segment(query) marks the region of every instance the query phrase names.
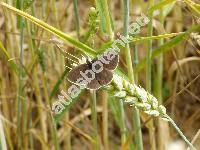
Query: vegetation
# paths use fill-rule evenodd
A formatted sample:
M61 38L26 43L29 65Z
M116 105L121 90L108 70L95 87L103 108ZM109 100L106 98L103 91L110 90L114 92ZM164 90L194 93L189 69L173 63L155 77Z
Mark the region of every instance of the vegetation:
M172 0L151 0L147 1L121 0L112 1L102 0L89 1L68 0L51 1L43 0L1 0L0 5L0 106L0 149L20 149L58 149L120 149L140 150L147 149L155 150L176 149L172 146L177 145L179 149L200 149L200 132L199 128L200 122L200 97L199 93L200 87L200 32L200 5L198 0L184 0L180 1ZM52 104L57 100L62 90L66 91L71 84L66 78L69 71L73 66L73 56L80 58L84 56L93 59L110 47L115 40L121 38L120 36L129 37L129 25L137 20L143 12L150 20L148 24L140 28L140 33L134 36L128 44L120 47L120 58L117 69L115 69L112 82L96 91L85 89L59 114L55 114L51 109Z

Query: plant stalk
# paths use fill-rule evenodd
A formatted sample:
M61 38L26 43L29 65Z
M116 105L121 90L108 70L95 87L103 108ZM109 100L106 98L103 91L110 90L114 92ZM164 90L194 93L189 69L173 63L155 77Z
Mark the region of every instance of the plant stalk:
M147 59L146 64L146 89L149 93L153 92L151 90L152 82L151 84L152 79L151 72L152 74L151 62L152 52L153 48L152 47L153 41L151 40L149 40L148 43ZM154 121L152 120L150 120L147 125L149 131L150 145L150 149L152 150L156 150L155 134ZM153 34L153 13L149 13L149 15L148 16L150 21L148 25L148 36L152 36ZM150 0L149 3L149 7L151 8L154 4L154 0Z
M94 150L98 150L99 149L98 134L97 120L97 116L96 101L96 91L93 91L92 89L91 93L92 91L91 95L92 93L92 97L90 101L91 112L92 118L93 132L94 141L93 145L94 143L93 148Z
M102 116L103 122L102 120L103 128L103 138L104 148L105 150L109 150L108 130L108 93L106 91L102 91L102 97L103 109Z
M78 0L73 0L74 8L74 14L75 16L76 28L78 40L80 37L80 25L79 21L78 8Z
M196 150L196 149L192 144L192 142L191 144L187 138L186 138L182 132L178 127L174 121L167 115L164 117L166 117L176 130L185 142L190 148L192 150Z
M160 118L159 117L156 121L158 126L158 141L157 139L158 145L158 149L161 150L165 150L167 145L168 145L170 136L169 133L169 127L168 122L165 121ZM156 86L154 91L155 95L159 102L159 104L163 104L162 90L163 88L163 55L162 53L158 56L157 61L157 63L156 68L157 66L156 81ZM164 22L163 9L160 9L160 11L159 20L163 27L164 29ZM158 42L159 47L160 46L164 44L164 39L160 39ZM161 0L160 0L161 2L163 1Z
M106 0L102 0L103 5L104 9L105 10L103 10L105 15L106 21L106 28L107 32L110 37L110 39L113 39L114 37L114 32L113 34L111 23L109 10L108 1Z
M142 134L141 129L140 119L139 110L137 108L133 107L133 114L134 126L135 138L135 142L138 150L143 150ZM131 55L130 49L128 44L127 43L125 50L126 60L128 71L128 76L131 83L134 84L134 76ZM123 32L125 37L129 36L128 35L129 19L129 0L124 0L124 30Z

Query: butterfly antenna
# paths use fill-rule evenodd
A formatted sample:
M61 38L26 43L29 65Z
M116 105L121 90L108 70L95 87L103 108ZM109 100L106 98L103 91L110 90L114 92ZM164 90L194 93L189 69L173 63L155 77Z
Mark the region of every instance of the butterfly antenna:
M81 60L75 56L71 54L66 51L63 50L64 52L71 56L75 58L79 61Z
M87 61L91 61L91 57L90 59L89 55L85 54L86 56L86 57L81 54L86 60Z
M63 52L69 55L74 58L75 58L79 61L81 60L77 57L73 55L62 49L59 45L54 42L54 43L57 47L59 49Z
M72 70L72 68L66 65L64 65L65 67L71 70Z
M78 62L73 60L67 57L64 57L70 60L76 64L77 65L80 63Z

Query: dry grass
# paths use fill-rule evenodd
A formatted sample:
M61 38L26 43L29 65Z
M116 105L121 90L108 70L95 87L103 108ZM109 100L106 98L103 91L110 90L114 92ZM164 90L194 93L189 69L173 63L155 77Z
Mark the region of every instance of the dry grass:
M106 90L102 88L94 93L85 89L73 102L61 116L55 116L47 107L56 101L61 90L67 90L71 84L65 79L69 70L64 65L72 67L72 62L66 59L64 55L51 40L56 38L52 33L18 16L10 10L0 6L0 149L8 149L12 150L31 149L100 149L143 149L139 146L137 139L141 135L134 130L134 125L138 125L136 121L137 116L130 106L121 102ZM200 150L200 137L199 133L200 125L200 30L199 22L200 18L200 5L198 0L186 0L175 2L168 0L162 1L154 1L154 5L149 9L149 1L136 1L130 0L129 18L124 19L124 12L128 11L122 0L109 1L105 0L101 1L105 7L99 8L99 13L91 17L91 7L97 7L99 1L87 0L82 1L72 0L55 1L37 0L29 4L30 0L24 0L24 5L21 1L7 0L8 4L18 8L60 30L89 47L83 46L82 52L77 49L83 45L62 42L58 44L66 51L78 57L82 54L95 55L109 46L109 40L117 39L117 32L123 33L127 27L122 23L126 20L130 23L134 22L141 12L151 17L152 24L141 28L141 32L137 35L126 49L121 49L120 60L116 74L120 74L119 67L126 79L128 74L129 80L144 87L158 99L160 104L166 106L168 115L173 119L196 148ZM142 138L142 144L145 150L152 149L164 150L174 145L177 141L181 140L179 149L186 146L177 133L167 122L163 122L158 118L149 119L150 117L142 111L140 111ZM73 6L78 2L77 9ZM113 20L108 17L109 12ZM132 66L134 71L130 71ZM131 57L127 57L129 53Z

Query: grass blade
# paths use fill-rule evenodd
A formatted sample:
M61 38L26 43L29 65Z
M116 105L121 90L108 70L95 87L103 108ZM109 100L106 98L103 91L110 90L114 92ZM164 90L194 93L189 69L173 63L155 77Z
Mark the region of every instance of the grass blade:
M167 52L171 50L171 48L172 48L178 44L182 41L186 39L189 35L190 33L194 31L198 31L200 29L200 25L196 25L192 27L187 31L188 32L182 33L174 38L168 42L167 42L164 44L153 50L151 58L152 59L159 55L159 54ZM137 72L138 72L142 69L144 68L146 62L146 58L144 58L136 67L134 71Z
M0 5L7 8L17 14L24 17L25 18L39 26L52 33L65 41L79 49L79 50L84 52L91 56L95 56L96 54L96 53L93 49L82 43L78 41L61 31L53 27L42 21L41 20L34 17L24 12L19 10L20 9L16 9L16 8L9 5L3 2L1 2Z

